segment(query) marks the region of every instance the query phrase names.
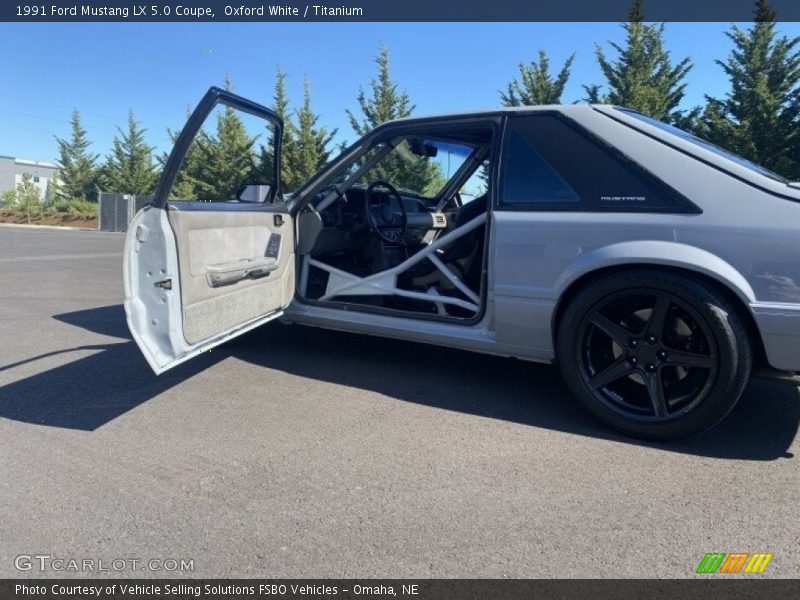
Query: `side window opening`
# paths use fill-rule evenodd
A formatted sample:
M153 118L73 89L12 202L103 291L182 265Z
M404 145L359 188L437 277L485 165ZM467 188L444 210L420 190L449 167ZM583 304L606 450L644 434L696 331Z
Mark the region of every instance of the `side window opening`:
M504 201L514 203L518 202L543 203L561 202L574 203L580 201L580 197L529 142L517 131L512 131L510 137L507 148L507 170L516 176L508 177L504 180L503 197Z
M505 144L504 174L501 183L500 205L522 207L531 210L571 210L609 212L694 212L694 206L676 191L635 163L579 127L554 114L545 113L511 118Z
M274 185L273 124L259 117L223 104L218 104L206 118L203 128L197 133L187 151L169 194L170 202L185 201L218 203L243 201L252 202L262 202ZM174 139L178 134L172 133Z
M467 322L478 317L484 305L483 265L489 205L488 193L493 156L492 141L496 132L493 124L479 123L471 125L445 123L428 128L417 126L405 131L395 130L369 144L330 174L311 203L322 223L307 251L302 252L298 294L312 302L344 302L353 307L368 307L372 311L388 310L395 314L424 315Z
M461 187L458 192L464 205L487 194L489 189L489 183L491 163L487 157L481 164L479 168L475 170Z

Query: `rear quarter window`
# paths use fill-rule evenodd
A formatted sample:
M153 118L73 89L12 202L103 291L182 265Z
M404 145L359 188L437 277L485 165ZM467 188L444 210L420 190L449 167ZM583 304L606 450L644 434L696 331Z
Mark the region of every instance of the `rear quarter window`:
M697 208L687 199L633 161L571 121L557 114L546 113L539 115L527 115L509 118L504 144L503 176L501 182L500 206L526 210L561 210L627 212L698 212Z

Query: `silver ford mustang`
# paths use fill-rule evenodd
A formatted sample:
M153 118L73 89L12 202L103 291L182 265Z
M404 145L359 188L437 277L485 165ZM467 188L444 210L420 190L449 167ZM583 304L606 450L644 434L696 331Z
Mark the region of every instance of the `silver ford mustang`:
M572 393L591 413L611 427L637 437L666 440L692 434L716 424L735 406L754 368L800 372L800 185L679 130L621 107L583 105L530 107L398 120L377 127L339 155L292 195L280 195L282 121L269 109L218 88L209 89L177 139L151 204L138 213L129 229L124 256L125 305L129 328L156 374L276 318L295 323L410 340L540 362L557 362ZM177 200L181 183L192 178L219 141L202 127L208 116L238 113L271 128L264 159L245 181L205 181L202 201Z

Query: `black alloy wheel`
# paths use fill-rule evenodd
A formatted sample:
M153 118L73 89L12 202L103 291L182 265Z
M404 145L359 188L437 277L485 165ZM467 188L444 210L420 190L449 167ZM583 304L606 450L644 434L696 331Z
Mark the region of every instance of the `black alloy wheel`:
M570 389L592 413L613 427L629 434L650 439L674 439L709 427L719 421L732 409L749 377L752 362L749 341L736 310L723 295L696 280L669 273L637 271L602 278L583 290L568 307L561 321L557 342L558 361Z

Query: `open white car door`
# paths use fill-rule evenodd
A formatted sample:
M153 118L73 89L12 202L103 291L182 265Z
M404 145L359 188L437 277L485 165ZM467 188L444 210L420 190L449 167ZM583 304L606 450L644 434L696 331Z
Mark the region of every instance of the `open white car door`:
M281 119L269 109L218 88L211 88L194 111L181 132L167 161L151 205L140 211L129 226L124 253L125 308L129 327L136 342L152 368L157 374L281 315L293 298L295 286L294 230L293 221L283 202L272 202L279 188ZM182 163L207 117L220 105L266 120L273 127L272 180L265 197L256 197L256 202L168 202Z

